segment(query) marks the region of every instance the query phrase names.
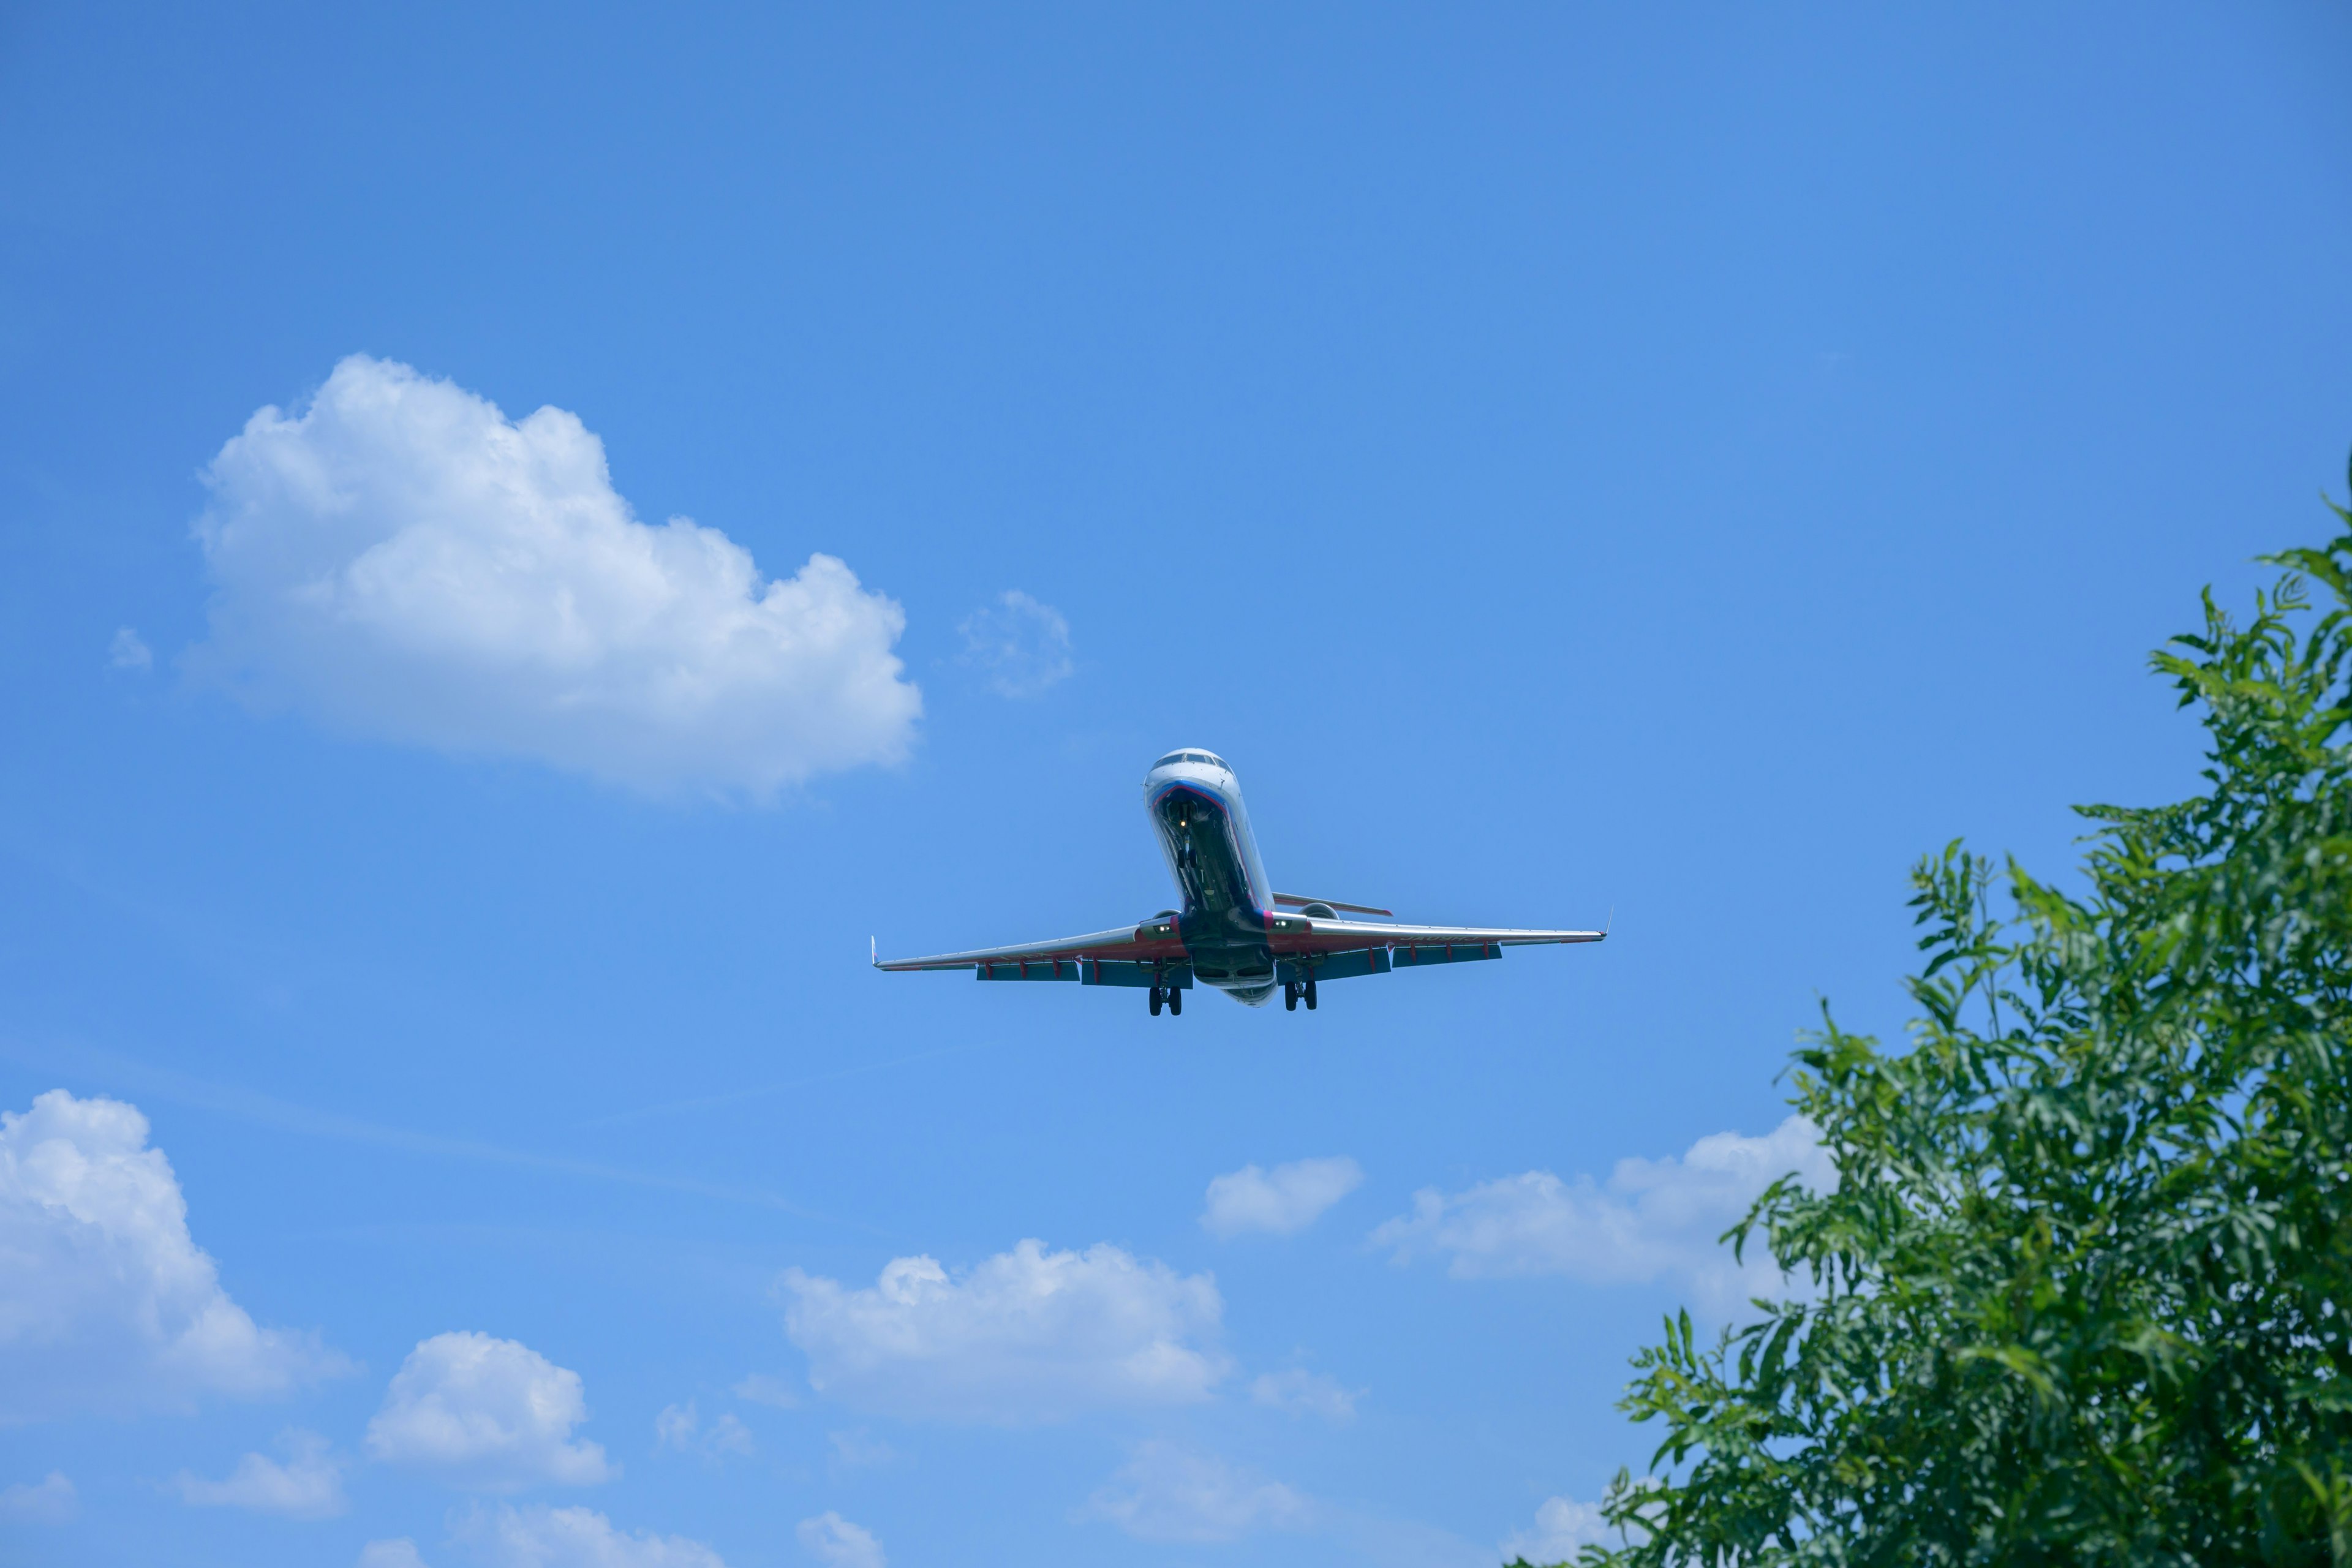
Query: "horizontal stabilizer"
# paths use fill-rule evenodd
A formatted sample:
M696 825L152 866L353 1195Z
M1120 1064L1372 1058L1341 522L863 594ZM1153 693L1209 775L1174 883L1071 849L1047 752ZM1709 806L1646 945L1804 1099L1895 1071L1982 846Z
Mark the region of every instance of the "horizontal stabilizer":
M1316 899L1276 892L1273 898L1276 905L1287 908L1302 908L1319 904L1336 912L1342 913L1393 917L1393 911L1384 909L1353 904L1332 900Z

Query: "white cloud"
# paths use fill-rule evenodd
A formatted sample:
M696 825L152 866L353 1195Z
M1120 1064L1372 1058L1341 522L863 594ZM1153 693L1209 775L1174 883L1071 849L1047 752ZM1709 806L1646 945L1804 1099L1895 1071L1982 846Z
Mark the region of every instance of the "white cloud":
M844 1519L839 1513L831 1510L799 1522L795 1532L802 1548L829 1568L887 1568L887 1558L879 1542L870 1531Z
M723 1454L750 1455L754 1449L753 1438L748 1428L732 1414L722 1414L705 1429L700 1422L695 1401L666 1406L655 1418L656 1445L715 1458Z
M1264 1529L1300 1530L1311 1523L1314 1510L1307 1499L1286 1486L1235 1468L1222 1458L1156 1440L1138 1446L1130 1462L1088 1501L1080 1517L1107 1520L1139 1540L1208 1542L1231 1541Z
M1769 1135L1752 1138L1725 1131L1698 1140L1682 1158L1621 1160L1604 1186L1581 1174L1570 1183L1541 1170L1491 1182L1449 1196L1429 1188L1416 1194L1414 1213L1389 1221L1371 1234L1373 1243L1392 1247L1399 1263L1429 1250L1449 1255L1449 1272L1460 1279L1562 1274L1595 1283L1643 1282L1674 1275L1696 1289L1709 1310L1726 1310L1749 1296L1772 1293L1780 1285L1779 1272L1756 1244L1742 1267L1717 1240L1771 1181L1792 1172L1816 1189L1834 1184L1834 1170L1811 1122L1793 1115Z
M413 1540L404 1537L373 1541L362 1546L355 1568L427 1568Z
M751 1373L732 1386L731 1392L737 1398L779 1409L795 1409L801 1402L797 1391L783 1379L763 1373Z
M132 627L124 626L118 629L110 644L109 654L110 666L116 669L143 673L152 669L152 654L148 646Z
M1157 1262L1141 1262L1112 1245L1053 1254L1032 1238L957 1277L926 1256L893 1259L871 1289L853 1289L793 1269L785 1275L787 1334L810 1357L810 1382L820 1392L855 1405L907 1415L1012 1424L1058 1419L1088 1408L1202 1401L1228 1369L1224 1357L1207 1345L1221 1327L1222 1300L1209 1275L1180 1276Z
M611 484L602 442L572 414L549 406L512 423L487 400L399 363L350 356L299 414L261 408L205 471L213 500L196 527L215 586L209 638L190 661L262 705L289 705L348 731L459 751L523 755L650 792L706 788L764 796L818 772L902 757L921 703L891 649L904 624L897 604L864 590L843 562L817 553L791 580L762 580L749 552L720 532L679 517L658 528L640 522Z
M72 1521L79 1513L79 1493L73 1482L61 1472L52 1470L40 1482L13 1484L0 1490L0 1521L39 1525L62 1525Z
M341 1514L347 1507L340 1468L331 1453L328 1439L315 1433L296 1429L281 1435L280 1444L289 1456L283 1466L259 1453L247 1453L226 1479L211 1482L183 1472L173 1483L184 1502L201 1507L232 1507L299 1519L324 1519Z
M1213 1235L1224 1239L1252 1230L1286 1236L1300 1231L1363 1182L1363 1172L1352 1158L1338 1157L1303 1160L1276 1166L1270 1173L1255 1164L1213 1179L1207 1187L1207 1203L1200 1223Z
M0 1112L0 1425L70 1412L188 1409L200 1394L269 1397L349 1366L307 1337L261 1328L222 1290L215 1263L191 1238L184 1194L163 1152L148 1147L149 1123L133 1106L103 1098L80 1100L61 1089L41 1094L26 1113Z
M897 1451L890 1444L862 1430L838 1430L828 1433L828 1443L834 1453L828 1468L835 1472L887 1464L897 1458Z
M1358 1394L1349 1392L1333 1379L1301 1369L1292 1369L1261 1375L1252 1382L1249 1392L1255 1403L1295 1415L1315 1415L1338 1423L1353 1418Z
M420 1342L391 1381L383 1405L366 1428L367 1450L378 1460L434 1472L451 1484L479 1490L508 1490L539 1482L592 1486L615 1475L599 1444L571 1441L572 1429L587 1416L581 1378L520 1343L476 1332L448 1332Z
M615 1530L605 1516L583 1507L559 1508L499 1506L494 1510L478 1507L454 1521L452 1533L488 1568L726 1568L719 1555L703 1543L682 1537L662 1537L645 1532L626 1534Z
M1512 1534L1498 1549L1506 1563L1520 1559L1535 1564L1559 1563L1573 1558L1582 1546L1601 1542L1611 1533L1598 1505L1579 1502L1555 1496L1538 1506L1534 1529Z
M1074 672L1067 621L1055 609L1015 589L969 615L958 626L965 644L960 661L984 671L991 688L1002 696L1017 699L1037 696Z

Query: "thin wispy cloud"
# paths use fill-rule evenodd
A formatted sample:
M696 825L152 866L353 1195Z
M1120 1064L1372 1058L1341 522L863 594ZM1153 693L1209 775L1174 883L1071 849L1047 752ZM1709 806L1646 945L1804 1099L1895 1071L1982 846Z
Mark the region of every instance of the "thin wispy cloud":
M1290 1487L1208 1453L1154 1439L1138 1445L1128 1464L1089 1499L1079 1518L1108 1521L1136 1539L1160 1542L1223 1543L1263 1531L1306 1530L1315 1520L1315 1510L1309 1500Z
M0 1059L48 1071L68 1061L75 1070L99 1073L135 1088L140 1093L304 1136L385 1148L421 1157L497 1164L780 1211L803 1218L880 1235L876 1227L814 1210L772 1192L509 1147L486 1142L382 1125L335 1112L323 1111L233 1085L219 1084L113 1052L84 1047L67 1052L29 1052L0 1042Z
M698 1409L697 1401L689 1399L682 1404L664 1406L654 1421L657 1447L716 1460L726 1456L749 1457L756 1448L751 1431L736 1415L725 1412L705 1424Z
M745 1088L625 1110L578 1122L579 1131L594 1130L656 1117L717 1109L897 1068L989 1049L999 1042L982 1041L933 1049Z
M477 1507L452 1521L451 1534L483 1568L727 1568L719 1554L703 1542L688 1538L616 1529L606 1516L585 1507L501 1506Z
M981 672L997 695L1017 700L1036 697L1075 673L1070 629L1063 615L1019 590L1007 590L994 601L972 612L958 626L964 644L958 661Z
M1211 1180L1200 1224L1213 1236L1227 1239L1249 1231L1287 1236L1301 1231L1364 1181L1362 1168L1350 1157L1307 1159L1275 1166L1270 1172L1254 1164Z
M1250 1396L1255 1404L1296 1415L1313 1415L1336 1423L1353 1419L1361 1391L1350 1391L1330 1377L1297 1368L1258 1375L1250 1384Z
M232 1508L296 1519L313 1520L336 1517L347 1510L341 1469L325 1436L298 1428L281 1436L280 1446L287 1458L281 1462L258 1453L246 1453L226 1479L214 1482L183 1471L173 1485L183 1500L192 1506Z
M152 669L153 662L152 649L132 627L125 626L117 630L109 646L109 663L113 669L135 673L146 673Z
M15 1483L0 1489L0 1521L20 1524L59 1526L72 1522L79 1514L79 1490L71 1480L60 1471L51 1470L38 1482Z
M1535 1563L1566 1563L1573 1559L1584 1546L1604 1542L1615 1533L1606 1523L1599 1506L1556 1496L1547 1500L1537 1508L1533 1528L1514 1532L1496 1549L1505 1563L1521 1559Z
M804 1552L826 1568L887 1568L887 1559L880 1542L872 1531L843 1518L837 1511L831 1510L800 1521L795 1530L795 1538Z

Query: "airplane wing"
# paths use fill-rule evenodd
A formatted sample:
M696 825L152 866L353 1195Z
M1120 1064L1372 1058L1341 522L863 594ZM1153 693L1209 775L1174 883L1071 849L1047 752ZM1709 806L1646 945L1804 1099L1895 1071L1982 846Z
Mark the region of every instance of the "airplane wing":
M1281 980L1335 979L1420 965L1498 958L1506 946L1589 942L1605 940L1607 931L1439 926L1328 919L1278 912L1266 917L1268 938ZM1191 960L1171 917L1064 939L887 961L873 957L874 967L887 971L971 970L982 981L1058 981L1124 986L1192 987Z
M1313 919L1285 914L1273 917L1270 945L1278 955L1303 957L1384 947L1394 950L1473 948L1591 942L1605 940L1606 931L1435 926ZM1399 952L1400 963L1413 962Z
M1171 918L1057 940L889 961L874 958L874 967L884 971L975 970L982 979L1085 980L1093 984L1151 984L1139 974L1157 966L1183 963L1187 957Z

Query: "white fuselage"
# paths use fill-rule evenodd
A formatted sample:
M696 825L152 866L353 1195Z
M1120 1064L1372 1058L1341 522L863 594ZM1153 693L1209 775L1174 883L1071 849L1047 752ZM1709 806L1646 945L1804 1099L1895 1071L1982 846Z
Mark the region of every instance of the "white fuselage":
M1234 771L1213 753L1193 747L1169 753L1154 764L1145 781L1145 805L1180 892L1180 925L1195 979L1253 1005L1263 1004L1276 984L1273 954L1267 945L1267 917L1274 908L1273 896Z

